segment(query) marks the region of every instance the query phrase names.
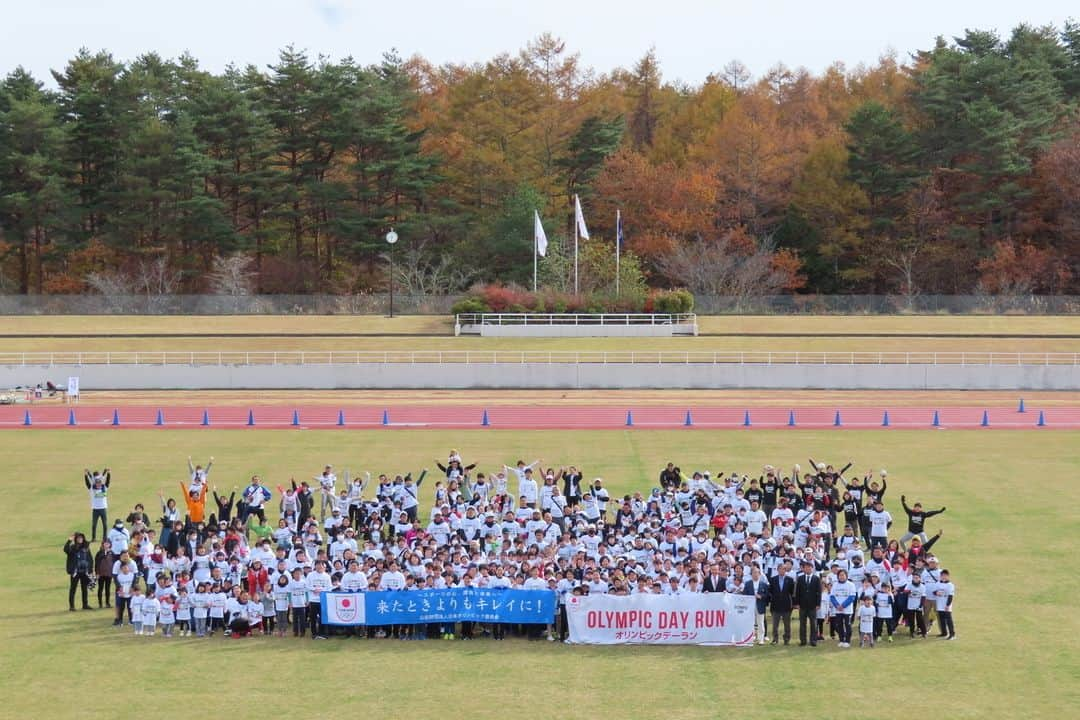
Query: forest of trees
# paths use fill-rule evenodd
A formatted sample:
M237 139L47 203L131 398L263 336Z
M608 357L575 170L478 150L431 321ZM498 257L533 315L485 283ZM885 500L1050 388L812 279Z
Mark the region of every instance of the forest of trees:
M207 72L189 55L172 61L150 53L125 63L104 52L82 50L46 83L17 67L0 83L0 293L358 293L382 291L387 279L385 233L392 225L400 235L395 260L406 293L455 293L479 282L531 283L533 209L543 216L556 258L565 258L574 193L581 196L592 237L583 252L607 257L614 241L616 209L621 209L628 261L652 287L687 287L696 293L761 292L940 294L1080 294L1080 23L1061 28L1020 25L1008 37L977 30L904 58L885 56L871 67L834 65L820 75L778 64L757 79L737 60L723 64L698 87L664 81L661 60L650 50L632 68L597 74L553 36L541 35L523 50L476 64L439 66L390 53L376 66L330 61L290 47L269 67L231 67L221 74ZM542 280L566 291L555 258Z

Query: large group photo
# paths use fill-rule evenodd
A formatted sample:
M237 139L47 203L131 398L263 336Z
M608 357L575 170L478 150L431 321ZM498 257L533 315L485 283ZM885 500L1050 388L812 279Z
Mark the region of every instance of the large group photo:
M74 534L64 545L70 577L69 610L114 609L112 626L132 628L135 635L171 637L345 637L411 640L525 637L570 643L634 642L669 628L666 639L701 644L790 644L793 609L798 611L798 644L813 647L827 639L841 648L891 643L896 632L924 639L937 623L936 638L956 639L952 612L956 589L948 571L931 550L943 533L927 536L926 520L943 512L900 497L900 522L885 509L887 470L845 478L853 463L840 467L811 460L806 473L797 462L786 471L767 464L754 476L683 470L670 461L658 474L655 487L613 497L600 477L587 479L577 467L519 461L485 473L452 449L435 472L337 475L329 464L319 474L272 489L258 476L224 494L210 479L213 457L204 466L188 463L189 481L177 483L184 505L160 492L156 503L138 503L107 527L112 470L86 471L83 479L90 496L92 529ZM508 602L474 608L475 620L438 620L438 607L455 594L413 592L457 589L538 590L536 622L483 622ZM698 594L743 595L750 607L726 633L728 596L717 622L702 613L680 618L676 598ZM379 610L357 617L357 604L373 608L388 603L416 609L406 622L380 622ZM626 597L604 606L613 610L589 610L578 597ZM676 621L654 618L648 607L666 607ZM638 604L639 595L664 596L666 601ZM337 597L379 592L373 599Z
M1080 461L1080 13L1060 0L887 4L566 2L376 4L351 0L155 3L42 1L7 6L0 21L0 452L6 501L0 571L0 719L113 720L148 713L225 715L230 720L339 715L501 720L509 713L539 713L563 720L866 715L874 720L1060 718L1080 702L1076 554Z

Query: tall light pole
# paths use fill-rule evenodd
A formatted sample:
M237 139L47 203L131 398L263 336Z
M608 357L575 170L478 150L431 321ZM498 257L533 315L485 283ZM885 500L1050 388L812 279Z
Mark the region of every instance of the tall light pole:
M394 276L393 253L393 246L398 240L398 234L391 228L384 238L391 248L389 252L390 258L389 296L389 317L394 318L394 307L393 303L394 297Z

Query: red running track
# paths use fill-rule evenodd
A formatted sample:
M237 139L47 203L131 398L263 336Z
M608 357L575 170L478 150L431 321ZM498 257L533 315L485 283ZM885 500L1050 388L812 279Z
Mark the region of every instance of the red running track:
M249 428L249 413L255 428L360 429L446 428L451 429L482 428L485 408L478 406L393 406L385 408L366 406L256 406L252 407L138 406L0 406L0 429L23 429L28 412L32 428L113 428L114 411L119 422L115 429L157 427L160 411L161 427L176 429L201 429L206 412L209 428ZM888 411L888 428L913 429L933 429L934 408L835 407L763 408L722 407L658 407L624 408L608 406L500 406L486 408L490 429L615 429L632 427L644 429L777 429L788 428L793 412L795 427L811 429L887 429L883 420ZM1022 414L1014 407L946 407L937 411L941 429L981 428L985 411L989 429L1037 428L1041 414L1045 429L1080 429L1080 408L1058 407L1041 409L1028 407ZM840 427L835 426L836 412L840 412ZM751 426L744 424L748 412ZM688 411L692 426L686 426ZM73 413L76 426L69 425Z

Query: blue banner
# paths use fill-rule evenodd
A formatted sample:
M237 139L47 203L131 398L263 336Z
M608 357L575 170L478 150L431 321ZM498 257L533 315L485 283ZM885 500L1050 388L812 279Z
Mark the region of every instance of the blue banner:
M489 589L484 588L453 588L410 591L383 591L358 594L324 593L322 597L323 617L327 617L327 608L334 606L335 596L344 595L363 598L363 622L370 625L414 624L467 621L524 624L545 624L553 621L557 608L556 592L549 590ZM331 616L330 624L336 624Z

